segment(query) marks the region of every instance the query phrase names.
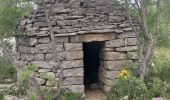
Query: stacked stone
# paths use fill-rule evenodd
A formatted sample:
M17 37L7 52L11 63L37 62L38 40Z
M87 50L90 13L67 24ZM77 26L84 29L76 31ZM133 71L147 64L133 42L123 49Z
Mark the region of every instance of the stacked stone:
M40 75L44 73L45 73L51 78L56 79L56 83L58 81L61 69L59 67L57 61L60 60L63 68L63 86L66 87L70 88L73 92L77 93L83 93L84 91L83 78L83 58L82 43L68 43L69 41L69 37L57 37L55 40L55 51L56 55L53 54L52 47L50 37L31 37L27 38L18 38L17 41L17 65L21 70L29 63L36 65L38 67L35 72L36 72ZM50 83L47 79L41 76L36 76L38 77L36 78L40 86L47 86L52 87Z
M55 35L55 46L51 42L49 28L45 16L45 7L40 7L34 12L27 16L18 23L18 28L24 30L26 34L26 37L16 37L17 57L17 66L22 70L28 63L36 64L38 67L35 72L38 73L45 73L49 76L53 78L57 81L59 77L61 70L57 62L59 59L63 68L63 87L69 88L71 90L76 93L84 93L83 76L83 57L82 42L101 41L105 41L103 48L100 53L101 53L101 64L99 76L101 88L105 91L108 91L112 85L116 82L117 76L122 66L122 62L129 60L133 62L136 62L138 58L136 52L137 48L136 43L137 41L136 36L133 32L129 22L124 12L119 8L114 7L110 5L109 0L85 0L89 2L82 4L79 2L65 2L68 1L76 1L74 0L60 0L61 2L57 3L53 2L54 7L49 16L51 26L52 24L52 29ZM54 86L50 86L48 79L37 75L38 84L43 87L46 86L55 88ZM49 0L46 0L46 6L48 10L50 6ZM52 50L52 46L54 46L55 51Z
M117 34L113 40L105 42L103 47L100 53L101 53L100 57L101 61L101 63L99 71L100 87L105 91L109 91L112 86L117 82L118 76L119 73L122 68L125 67L125 62L131 62L135 63L138 59L137 53L137 49L138 49L136 45L137 45L137 40L134 32L130 31L127 31L127 32L119 34Z
M68 3L64 3L60 2L61 3L54 4L53 3L54 7L50 13L49 17L50 21L50 23L55 34L55 36L69 36L73 35L91 33L91 34L96 33L110 33L112 32L117 33L121 33L123 29L124 30L130 30L130 28L126 29L121 28L120 30L119 26L123 23L127 23L122 25L130 24L128 23L125 14L125 13L121 8L115 7L111 5L108 2L105 6L103 2L102 5L97 5L94 1L92 2L85 3L84 6L80 6L80 2L76 1L78 2L74 4L76 6L72 7L68 6L72 4ZM49 33L49 29L45 16L45 8L43 7L39 7L36 11L27 16L18 23L18 28L25 31L27 36L47 36L51 33ZM49 7L50 4L51 3L47 2L46 7L48 7L47 9L51 9ZM106 0L107 1L112 1L110 0ZM100 1L104 1L104 0L100 0ZM77 6L76 8L74 7Z

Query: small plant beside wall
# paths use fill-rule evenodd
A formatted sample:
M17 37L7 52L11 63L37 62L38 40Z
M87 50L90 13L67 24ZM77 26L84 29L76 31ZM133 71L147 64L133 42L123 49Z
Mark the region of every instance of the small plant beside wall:
M110 92L107 93L107 100L151 100L151 97L149 97L149 93L146 85L143 81L140 80L135 77L133 77L130 71L124 69L120 72L119 76L119 79L117 83L112 87Z

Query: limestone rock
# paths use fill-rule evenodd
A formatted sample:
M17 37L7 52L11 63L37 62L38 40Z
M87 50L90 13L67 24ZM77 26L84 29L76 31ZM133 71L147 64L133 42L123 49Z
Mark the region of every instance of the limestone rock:
M71 68L83 67L83 61L81 60L75 60L71 61L62 61L63 67L64 69Z
M37 38L29 38L29 44L30 46L34 46L37 42Z
M102 66L107 69L109 70L113 70L112 71L114 70L117 71L121 69L123 67L124 61L105 61L103 62L102 62L101 66Z
M71 52L66 52L66 60L78 60L83 58L83 52L81 51L73 51Z
M48 69L38 69L39 74L40 73L49 72L52 70Z
M133 37L131 38L136 37L136 34L133 32L125 32L127 33L122 33L117 35L117 38L122 38Z
M117 51L134 51L138 50L138 47L136 46L128 46L124 47L120 47L115 49Z
M70 40L69 39L68 37L58 37L56 38L55 39L55 43L66 43Z
M48 72L46 73L47 77L51 78L55 78L55 73L51 72Z
M112 80L118 78L118 75L119 71L111 71L104 69L102 69L102 74L100 74L104 76L103 77L107 78Z
M129 46L133 45L137 45L137 38L127 38L127 44L125 45L131 45Z
M45 43L49 43L50 41L50 37L44 37L42 38L41 38L37 41L40 43L44 44Z
M65 43L64 46L66 51L78 51L82 50L83 46L82 48L82 43Z
M63 71L63 76L66 77L70 77L79 76L83 76L84 72L83 68L76 68L72 69L67 69Z
M32 64L34 64L39 68L51 69L52 67L53 66L49 66L51 65L45 61L33 61Z
M31 54L21 54L22 61L23 60L32 61L34 58L35 57Z
M45 60L48 61L53 61L64 60L65 58L65 52L57 52L55 55L51 53L47 54L45 54Z
M125 53L115 52L105 52L100 58L104 60L112 60L110 61L115 60L120 60L123 59L121 60L126 59L126 54Z
M69 78L65 78L63 81L63 85L76 85L83 84L83 77L71 77Z
M46 81L45 80L45 79L40 78L36 78L37 81L39 85L44 85Z
M68 88L74 93L84 93L84 85L73 85Z
M120 47L125 46L125 43L123 39L116 39L111 41L107 41L104 43L104 47Z
M44 61L45 57L44 54L35 54L34 59L36 61Z

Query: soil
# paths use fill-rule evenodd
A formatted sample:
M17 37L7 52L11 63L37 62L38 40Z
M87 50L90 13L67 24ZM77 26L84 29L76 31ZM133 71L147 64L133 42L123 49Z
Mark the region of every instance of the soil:
M85 100L106 100L106 96L105 95L100 89L92 90L88 89L90 90L86 90L85 93L85 97L86 95Z

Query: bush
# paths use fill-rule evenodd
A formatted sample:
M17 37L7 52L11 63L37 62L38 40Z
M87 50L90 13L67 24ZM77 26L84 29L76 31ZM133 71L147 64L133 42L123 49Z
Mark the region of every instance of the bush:
M152 69L150 71L150 77L157 77L161 79L163 81L170 81L170 76L169 78L170 74L170 49L168 48L161 48L157 49L155 58L152 65Z
M0 100L4 100L4 93L2 92L0 92Z
M0 56L0 74L1 72L0 76L0 80L7 79L8 78L12 78L16 77L16 71L12 65L13 64L9 63L9 61L4 58L5 57Z
M145 80L147 84L149 90L151 91L152 95L152 96L157 97L169 97L170 95L170 53L169 55L170 51L169 48L167 48L161 47L156 50L156 54L151 67L149 73L149 74L146 80Z
M62 90L59 97L59 100L82 100L81 95L82 94L75 93L69 92L71 91Z
M168 81L163 81L159 78L156 77L154 78L149 82L148 82L147 86L148 85L150 92L151 94L152 92L152 96L155 97L169 97L170 95L170 83L166 82Z
M150 100L150 99L149 95L150 97L146 84L142 81L140 80L135 77L129 76L130 77L120 78L118 81L111 89L111 90L107 95L107 100L118 100L124 97L125 97L129 98L126 100Z

